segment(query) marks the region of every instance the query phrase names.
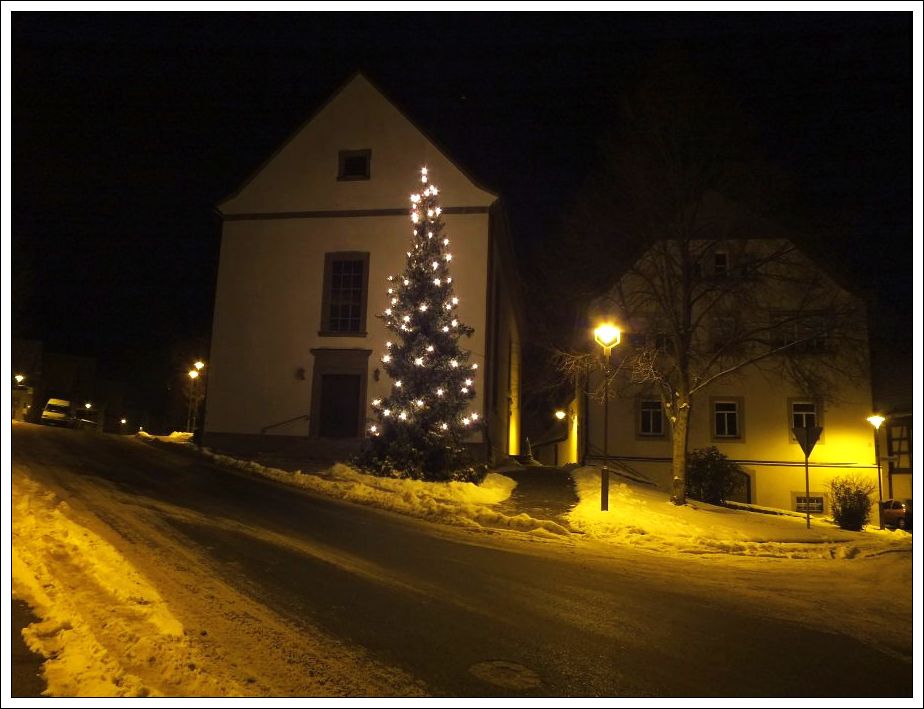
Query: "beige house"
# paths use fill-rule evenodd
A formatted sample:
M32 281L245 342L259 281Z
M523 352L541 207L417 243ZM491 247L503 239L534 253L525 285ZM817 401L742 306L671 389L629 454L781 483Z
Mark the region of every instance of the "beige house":
M834 376L835 386L829 399L811 393L780 372L779 357L766 359L714 380L696 392L690 409L688 450L714 446L746 471L734 500L773 508L829 514L831 500L828 486L834 477L854 473L873 483L873 522L877 522L878 487L874 429L866 419L874 412L868 371L862 303L841 288L785 240L755 238L724 242L719 248L704 249L696 269L704 268L702 294L713 295L722 279L748 278L747 264L759 263L768 253L786 253L786 261L777 267L779 279L751 280L752 285L731 296L727 304L704 317L694 347L701 354L698 373L703 383L733 360L717 357L731 333L749 327L756 342L762 336L771 347L795 341L801 358L839 362L844 352L817 334L799 341L802 324L790 315L797 308L818 308L810 313L824 319L826 308L848 306L861 315L853 330L863 357L848 356L843 368L850 376ZM654 382L639 383L638 368L626 367L610 390L606 452L611 464L629 474L638 473L670 493L672 477L671 401ZM554 451L559 463L578 462L599 465L604 461L604 408L600 398L586 394L601 389L602 350L598 347L596 361L568 408L567 436ZM611 367L628 364L642 346L656 351L664 330L658 330L650 299L636 298L633 313L609 311L623 330L621 341L613 350ZM804 456L792 428L822 426L822 433L809 458L809 489L806 495ZM610 299L610 304L632 302L632 291L640 292L637 267L618 282L623 297ZM888 497L883 467L883 497ZM703 315L693 307L692 318Z
M439 186L446 230L453 247L452 272L461 320L475 329L472 337L461 341L478 366L476 410L481 411L486 426L469 441L486 458L497 460L520 451L520 319L506 219L497 196L474 182L361 74L355 75L236 192L219 206L223 227L210 358L203 444L214 448L256 451L288 450L333 460L360 447L371 412L370 402L387 394L391 385L380 365L388 335L377 315L386 309L387 276L402 272L411 233L407 196L416 188L420 168L426 165L433 182Z

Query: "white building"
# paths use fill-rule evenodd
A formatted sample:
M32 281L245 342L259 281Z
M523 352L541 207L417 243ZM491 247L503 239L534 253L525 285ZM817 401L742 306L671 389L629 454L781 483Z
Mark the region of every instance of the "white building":
M836 284L786 240L755 238L723 241L719 247L704 248L688 278L698 280L694 301L712 304L710 298L725 299L710 311L692 305L689 320L700 320L693 344L697 375L691 385L704 384L693 397L688 427L688 451L713 446L740 465L746 474L732 499L768 507L829 514L831 479L853 473L873 484L873 521L878 497L875 432L867 417L874 413L866 356L868 349L863 304ZM581 461L600 466L606 457L616 468L641 474L670 493L672 477L672 402L656 382L638 383L638 372L624 371L609 394L609 424L604 448L604 409L601 400L584 393L600 388L601 372L597 363L569 406L568 434L554 452L559 463ZM623 329L622 340L612 351L612 367L627 363L639 348L671 348L670 331L646 285L639 281L639 263L618 282L610 303L623 303L622 312L608 312ZM708 380L736 359L723 357L722 348L747 328L749 333L742 346L770 349L791 342L805 364L844 365L829 399L809 392L810 377L805 377L803 386L781 372L779 357L760 360L733 373ZM835 307L858 314L852 324L854 343L849 348L825 338L823 326L813 333L799 332L813 319L823 324ZM809 489L806 495L805 457L792 428L819 426L823 429L809 459ZM747 270L771 253L787 253L780 264L764 263L761 269L777 269L772 278L757 278ZM721 292L726 279L743 279L744 286ZM598 363L602 354L588 331L589 346L596 347ZM670 361L671 351L662 349L660 354ZM653 277L671 279L663 270ZM650 250L638 262L653 256ZM799 309L806 317L792 316Z
M479 366L474 407L483 414L485 428L469 441L486 457L495 460L520 452L520 320L506 220L497 196L474 182L363 76L357 73L232 196L219 205L223 228L211 347L203 444L218 449L257 451L286 450L333 460L360 447L373 400L386 394L391 386L379 364L388 333L375 315L386 309L386 276L402 271L411 234L407 196L416 188L420 166L427 166L433 182L439 186L447 235L453 243L453 276L461 320L475 329L474 335L461 343Z

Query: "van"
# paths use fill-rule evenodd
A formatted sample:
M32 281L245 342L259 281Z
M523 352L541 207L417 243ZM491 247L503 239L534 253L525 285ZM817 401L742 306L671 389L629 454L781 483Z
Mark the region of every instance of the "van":
M44 407L40 419L40 423L48 425L71 427L75 426L76 418L71 402L67 400L50 398Z

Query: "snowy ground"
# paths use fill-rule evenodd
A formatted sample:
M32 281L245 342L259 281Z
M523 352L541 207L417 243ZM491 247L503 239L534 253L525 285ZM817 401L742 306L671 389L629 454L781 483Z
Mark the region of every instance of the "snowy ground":
M191 556L165 563L163 568L134 564L110 542L104 529L87 523L86 516L29 476L27 468L12 476L13 596L26 600L42 620L23 632L28 645L48 658L44 669L51 696L274 696L284 681L303 682L290 694L409 695L420 693L413 679L391 668L383 668L321 634L304 638L304 647L291 647L291 638L265 611L202 571L195 576L204 581L193 591L181 586L176 571L196 571L196 560ZM752 583L755 572L784 593L773 598L784 618L812 608L806 616L821 629L850 624L853 635L876 644L895 622L911 623L912 535L869 528L861 533L845 532L817 518L807 531L804 518L753 513L694 503L680 509L670 504L663 491L613 478L609 512L599 512L599 471L590 467L572 470L580 502L565 518L570 529L557 522L501 513L493 508L509 498L516 483L501 474L490 474L483 483L427 483L367 476L340 464L321 474L292 473L203 451L215 462L341 499L470 529L511 530L520 536L588 550L588 564L608 564L604 550L612 545L656 553L640 563L643 573L660 576L676 573L664 559L683 557L723 569L709 578L689 578L689 583L734 586L743 604L764 600L763 581ZM248 675L247 633L285 637L278 663L279 686L264 681L273 675L272 658ZM217 612L209 618L209 637L194 624L180 622L165 598L177 599L188 592L210 597ZM315 666L318 674L301 678L284 677L289 663L294 667ZM159 439L188 446L188 434L177 434ZM362 677L363 686L347 686L354 677ZM811 605L827 596L824 610ZM756 557L772 557L764 567Z
M23 634L28 647L49 659L44 664L44 675L53 696L141 696L169 694L178 690L194 695L242 695L244 688L230 678L186 670L203 665L202 659L183 633L183 628L165 605L155 588L101 537L76 521L69 505L31 479L18 475L12 477L13 526L12 541L12 590L14 597L25 600L42 620L27 627ZM152 669L156 672L157 682L151 682Z
M148 511L120 497L118 493L90 487L108 498L93 501L108 513L102 518L85 508L76 495L41 483L39 471L14 461L11 485L12 596L28 603L40 621L23 629L23 638L30 649L44 657L43 672L47 697L129 697L420 696L420 684L401 670L372 660L361 648L350 647L306 623L295 629L270 609L254 601L246 591L217 577L209 563L193 550L184 548L166 527L157 524L157 511ZM20 698L12 706L35 705ZM192 705L189 699L175 706ZM235 531L229 519L228 532Z
M670 503L668 495L662 490L613 478L610 487L609 511L600 511L600 470L585 466L572 471L580 503L566 516L572 527L592 537L609 543L630 544L664 553L727 554L767 557L841 559L911 550L912 534L898 530L882 530L870 525L861 532L842 531L829 519L813 516L810 530L806 525L805 517L788 514L767 514L725 508L690 500L686 506L678 507Z
M224 465L331 496L456 526L509 529L544 536L555 535L565 538L579 536L606 543L630 545L662 553L705 554L727 554L760 557L843 559L901 551L911 552L913 535L907 532L867 526L861 533L841 530L829 519L814 516L809 530L803 515L758 513L715 506L691 500L683 508L670 504L668 494L654 487L614 476L611 481L609 511L600 511L600 470L593 467L575 468L571 473L580 502L564 516L571 529L551 520L536 519L526 514L506 515L492 508L510 497L516 483L500 473L490 473L481 485L466 483L434 483L369 476L340 463L321 473L290 472L213 453L205 449L203 454ZM190 434L176 433L158 440L185 444Z

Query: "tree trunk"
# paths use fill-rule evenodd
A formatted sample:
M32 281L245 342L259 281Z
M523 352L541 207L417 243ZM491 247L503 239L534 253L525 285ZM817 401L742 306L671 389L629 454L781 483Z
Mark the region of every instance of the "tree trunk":
M690 404L687 400L678 399L676 413L672 425L672 468L673 476L671 501L676 505L684 505L686 496L685 491L685 484L689 419L690 413Z

